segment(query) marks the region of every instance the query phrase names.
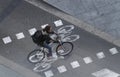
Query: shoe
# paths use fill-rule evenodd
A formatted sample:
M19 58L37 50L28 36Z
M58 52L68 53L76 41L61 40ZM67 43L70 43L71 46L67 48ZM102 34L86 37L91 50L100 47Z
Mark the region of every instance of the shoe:
M47 57L47 61L53 61L57 59L57 58L50 56L51 57Z

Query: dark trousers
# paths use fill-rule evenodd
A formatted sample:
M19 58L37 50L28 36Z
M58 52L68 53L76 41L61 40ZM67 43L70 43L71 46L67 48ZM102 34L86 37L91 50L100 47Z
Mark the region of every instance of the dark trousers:
M52 56L52 47L46 42L44 42L43 45L43 47L47 48L49 52L47 55L47 57Z

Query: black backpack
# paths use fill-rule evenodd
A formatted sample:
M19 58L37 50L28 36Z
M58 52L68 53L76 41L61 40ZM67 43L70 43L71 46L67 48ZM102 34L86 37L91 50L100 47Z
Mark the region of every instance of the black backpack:
M42 43L43 35L41 30L36 31L32 36L31 36L34 43L39 44L41 41Z

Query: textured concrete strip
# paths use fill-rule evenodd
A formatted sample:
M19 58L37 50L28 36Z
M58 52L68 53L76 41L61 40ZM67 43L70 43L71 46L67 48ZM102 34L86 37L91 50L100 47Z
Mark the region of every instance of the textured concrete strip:
M114 40L113 43L118 46L120 46L120 40Z
M116 40L114 37L104 32L101 32L99 35L100 37L108 41L109 42L113 43L114 40Z
M36 74L30 70L23 67L5 58L1 56L0 57L0 64L1 64L7 67L20 74L25 77L42 77L40 75Z
M85 27L81 28L91 33L92 33L96 30L95 29L94 27L89 25L85 23L84 23L81 25Z
M31 4L44 10L44 11L48 11L47 12L52 14L58 17L60 17L60 18L65 20L74 24L76 23L77 24L81 27L83 27L82 24L83 22L75 18L74 18L71 16L65 13L55 9L43 3L41 3L37 0L24 0ZM78 21L79 21L79 22L78 23Z
M70 15L65 13L50 6L40 1L36 0L24 0L31 4L44 10L58 17L60 17L60 18L65 20L75 25L80 27L80 28L85 30L95 35L96 35L105 40L116 45L120 47L120 43L116 42L118 43L115 42L116 40L114 37L106 33L99 30L88 24L87 24L80 20Z

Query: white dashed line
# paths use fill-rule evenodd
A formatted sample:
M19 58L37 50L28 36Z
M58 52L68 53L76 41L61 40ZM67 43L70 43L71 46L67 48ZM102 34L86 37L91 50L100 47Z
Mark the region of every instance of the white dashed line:
M116 53L119 53L117 49L115 47L110 49L109 50L112 55L118 54Z
M17 39L21 39L26 37L24 35L22 31L21 33L17 33L16 35Z
M45 25L41 25L42 30L43 29L50 24L43 24Z
M83 59L86 64L92 63L93 62L91 58L92 57L87 57L83 58Z
M45 72L44 73L46 77L50 77L54 76L53 72L50 70L49 70Z
M11 40L10 36L8 36L3 38L2 39L4 43L5 44L7 44L13 41Z
M63 73L67 71L66 67L63 65L58 67L57 68L59 72L59 73Z
M63 25L62 20L56 20L58 21L54 21L55 26L58 27Z
M103 52L100 52L96 54L98 58L98 59L102 59L106 57L105 56Z
M33 29L29 29L28 31L30 35L32 35L38 30L35 28L31 28Z
M74 61L70 63L73 69L74 68L80 67L80 63L79 65L78 61Z
M103 69L94 73L91 74L97 77L104 77L102 76L107 77L117 77L118 75L118 74L110 70L106 69ZM63 73L67 71L67 68L63 65L58 67L57 66L57 71L58 69L59 73ZM71 65L73 69L80 67L80 65L78 61L74 61L69 64ZM8 43L12 42L11 38L12 37L8 36L3 38L2 39L4 43L4 44L8 44ZM53 74L52 70L47 70L49 71L45 71L44 73L46 77L53 77L54 76L54 72ZM106 57L104 53L103 52L100 52L96 53L96 55L98 59L102 59ZM86 57L82 59L85 60L83 61L87 64L94 62L93 61L91 57ZM114 47L114 48L109 49L109 52L113 55L117 54L118 53L120 52ZM57 20L55 21L54 22L55 26L58 27L63 25L63 24L62 20ZM25 38L25 34L24 36L23 32L18 33L16 35L17 39L20 39ZM28 30L29 34L32 35L38 30L36 28L32 28ZM45 25L41 25L41 27L42 29L46 27L46 26L50 24L43 24ZM59 58L56 53L53 53L53 57L58 58ZM62 53L64 51L62 50L58 51ZM61 58L64 58L62 55ZM9 53L9 51L6 52Z

